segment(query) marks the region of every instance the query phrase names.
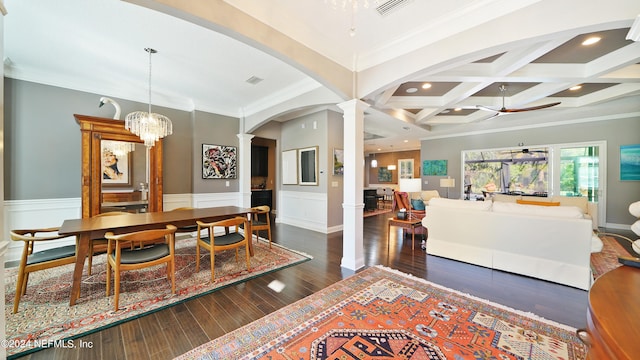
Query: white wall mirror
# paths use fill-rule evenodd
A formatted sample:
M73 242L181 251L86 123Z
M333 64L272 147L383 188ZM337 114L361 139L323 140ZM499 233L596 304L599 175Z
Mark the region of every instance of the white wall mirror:
M303 148L298 150L299 170L299 185L318 185L318 148L316 145L315 147Z

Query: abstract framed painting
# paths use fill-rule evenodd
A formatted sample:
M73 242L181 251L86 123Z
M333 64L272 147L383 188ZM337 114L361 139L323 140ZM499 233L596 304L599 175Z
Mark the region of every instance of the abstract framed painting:
M632 145L620 145L620 181L640 181L640 144L636 144Z
M235 179L237 176L237 148L233 146L217 145L202 144L202 179Z
M423 175L430 176L447 176L447 160L423 160Z

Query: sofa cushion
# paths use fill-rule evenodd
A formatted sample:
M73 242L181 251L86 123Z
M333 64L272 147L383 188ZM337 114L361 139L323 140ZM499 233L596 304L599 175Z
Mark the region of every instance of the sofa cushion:
M498 194L494 194L492 198L494 202L505 202L516 203L517 200L522 199L522 195L514 195Z
M554 206L550 207L546 206L531 205L503 202L495 202L493 205L493 212L508 213L527 215L542 216L552 217L571 218L584 219L582 211L578 208L573 206Z
M420 199L411 199L411 204L413 209L416 210L425 210L425 206L424 202Z
M492 204L490 201L468 201L456 199L438 198L432 198L429 203L429 206L435 206L452 208L465 209L475 210L482 211L490 211Z
M579 208L582 212L584 214L588 213L588 202L587 197L578 197L558 196L553 196L551 201L560 202L560 206L574 206Z
M519 204L529 205L546 206L560 206L560 202L543 201L523 200L517 200L516 203Z
M429 202L430 199L437 197L439 198L440 196L438 191L436 190L424 190L419 193L419 198L425 202Z

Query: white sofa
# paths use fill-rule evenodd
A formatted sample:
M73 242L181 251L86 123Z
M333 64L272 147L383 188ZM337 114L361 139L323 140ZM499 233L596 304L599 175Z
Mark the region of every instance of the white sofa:
M590 288L592 281L590 265L590 255L593 241L600 241L593 234L591 221L585 218L579 209L569 206L552 206L523 205L506 202L476 201L455 200L443 198L433 198L421 223L429 230L426 245L426 253L469 263L559 283L586 290Z

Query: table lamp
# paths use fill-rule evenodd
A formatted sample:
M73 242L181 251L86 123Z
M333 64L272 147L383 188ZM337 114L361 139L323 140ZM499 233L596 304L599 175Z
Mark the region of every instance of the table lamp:
M447 188L447 198L449 198L449 189L455 187L455 178L454 178L446 177L448 178L440 179L440 186L443 187Z
M421 178L414 178L410 179L399 179L399 185L400 191L408 193L409 207L409 219L413 219L412 218L411 193L416 192L420 192L422 189Z

